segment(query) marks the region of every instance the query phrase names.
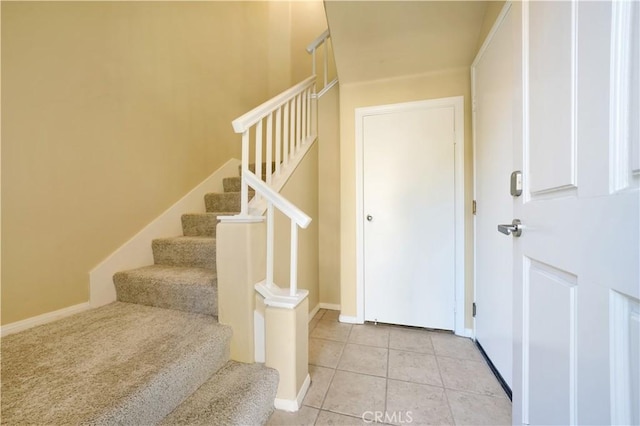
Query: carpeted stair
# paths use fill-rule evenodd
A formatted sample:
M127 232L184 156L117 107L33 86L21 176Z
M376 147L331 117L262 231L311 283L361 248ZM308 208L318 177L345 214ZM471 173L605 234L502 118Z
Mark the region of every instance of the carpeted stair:
M217 316L216 235L216 227L219 216L233 215L240 211L240 195L239 191L240 177L230 177L223 180L224 193L210 193L205 195L205 213L186 213L182 215L183 236L157 239L151 242L154 265L119 272L114 275L117 297L119 301L206 314Z
M9 425L38 424L56 425L69 424L153 424L159 422L186 398L194 392L228 361L231 329L221 325L211 316L124 303L115 303L3 338L2 345L2 423Z
M216 228L219 215L231 215L239 211L239 178L227 178L224 183L224 193L205 195L206 213L188 213L182 216L183 236L156 239L151 244L155 264L116 273L114 277L118 302L3 338L2 345L2 382L1 421L3 425L42 424L124 424L129 425L178 424L252 425L266 423L272 411L278 383L278 372L258 364L241 364L229 360L230 329L217 322Z
M162 425L248 425L265 424L271 413L265 411L263 407L273 404L273 398L272 389L277 388L278 382L278 372L272 369L267 369L258 364L245 364L231 361L219 371L193 394L179 407L163 420Z

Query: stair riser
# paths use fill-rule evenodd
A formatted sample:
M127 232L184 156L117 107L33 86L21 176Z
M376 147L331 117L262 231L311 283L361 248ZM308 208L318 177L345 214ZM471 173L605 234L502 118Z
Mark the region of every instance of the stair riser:
M263 178L266 173L267 167L267 163L263 162L262 165L262 172ZM255 163L251 163L248 167L249 167L249 171L250 171L255 174ZM276 163L272 161L272 168L271 166L272 173L275 172L276 167ZM238 166L239 174L242 175L242 166Z
M153 241L152 246L154 261L156 265L165 265L204 268L215 270L216 266L216 249L215 238L205 242L197 241L188 242L184 241L177 241L173 239L159 239Z
M204 285L193 285L177 284L166 282L158 282L131 274L126 271L114 274L114 281L118 301L183 311L217 316L217 283L215 277Z
M231 361L213 376L161 423L162 426L187 425L251 425L266 424L273 409L274 400L277 392L279 376L277 371L257 364L243 364Z
M240 193L211 193L205 195L205 206L207 212L239 212L241 206L240 197Z
M181 217L182 222L183 234L185 236L193 236L216 237L216 231L218 220L217 215L207 214L186 214Z
M241 178L239 177L230 177L228 178L224 178L223 180L223 184L224 192L240 192L241 190Z

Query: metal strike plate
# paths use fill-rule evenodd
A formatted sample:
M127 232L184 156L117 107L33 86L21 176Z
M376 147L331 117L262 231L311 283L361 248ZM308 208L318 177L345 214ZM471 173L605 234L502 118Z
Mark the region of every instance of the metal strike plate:
M520 171L515 171L511 173L510 186L510 192L512 196L517 197L521 195L522 193L522 172Z

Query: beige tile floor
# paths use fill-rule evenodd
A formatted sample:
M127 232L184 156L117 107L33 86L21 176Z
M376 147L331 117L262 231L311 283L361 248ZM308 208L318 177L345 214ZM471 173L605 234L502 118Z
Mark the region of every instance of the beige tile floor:
M309 324L309 369L311 385L300 410L295 414L276 410L267 424L272 425L352 425L377 423L403 425L511 425L511 403L473 342L451 334L396 326L366 324L356 325L338 323L338 311L320 310Z

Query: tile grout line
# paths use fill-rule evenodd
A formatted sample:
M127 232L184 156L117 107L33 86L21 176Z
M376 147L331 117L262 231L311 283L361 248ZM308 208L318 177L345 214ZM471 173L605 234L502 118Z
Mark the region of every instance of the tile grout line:
M389 391L388 393L389 385L389 380L390 358L390 347L391 331L390 329L388 334L387 341L387 365L385 381L385 394L384 407L384 411L386 414L388 407L388 401Z
M340 352L335 367L329 367L313 364L309 364L316 366L333 370L330 380L315 417L314 424L318 424L318 420L323 411L334 414L360 420L362 419L354 415L333 411L324 407L330 389L334 382L337 371L342 371L375 378L381 378L381 376L354 371L339 369L340 363L345 355L346 347L349 343L355 346L360 346L363 351L372 348L387 349L387 359L384 396L384 407L385 413L389 408L388 404L389 388L390 356L391 346L390 346L392 327L386 337L386 347L349 342L356 326L351 324L347 333L345 341L338 341L322 337L314 337L314 339L341 344ZM438 370L439 377L441 381L441 386L431 384L398 379L399 382L407 383L426 386L441 389L449 413L454 424L458 424L454 418L451 404L447 394L448 390L459 392L470 395L476 395L497 400L504 399L501 395L489 394L468 389L459 389L447 387L444 382L440 364L441 360L449 359L465 362L482 363L483 360L477 360L470 356L458 357L445 353L440 355L436 351L432 336L429 336L429 342L433 353L414 351L416 350L397 349L400 351L409 353L433 356ZM324 321L331 322L336 320L326 320ZM321 318L327 313L324 311ZM308 406L306 407L315 409L315 407ZM427 334L432 334L428 330ZM316 323L320 323L320 319Z
M320 412L323 410L325 402L332 384L335 378L337 372L337 368L343 355L346 346L346 342L339 342L343 344L342 345L341 351L336 364L336 368L333 368L333 373L330 381L321 403L318 414L314 423L315 425L317 422L317 420L320 416ZM350 334L353 326L352 325L347 336L347 341ZM329 410L324 410L327 411L332 412ZM339 412L335 414L340 414Z
M453 414L453 412L447 393L447 388L445 387L445 383L442 374L437 354L435 352L435 346L434 349L434 356L442 384L443 399L444 398L445 399L449 412L450 415L454 425L457 425L456 420ZM433 347L433 341L432 343L431 341L432 345Z

